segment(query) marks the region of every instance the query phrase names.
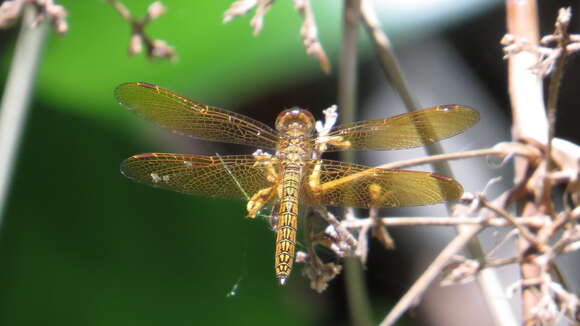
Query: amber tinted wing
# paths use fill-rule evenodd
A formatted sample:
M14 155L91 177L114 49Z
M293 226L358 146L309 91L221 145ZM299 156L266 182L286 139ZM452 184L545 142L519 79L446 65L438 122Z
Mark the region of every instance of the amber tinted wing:
M268 126L251 118L225 110L208 106L194 101L186 97L161 87L145 83L139 82L135 83L127 83L119 85L114 92L116 99L122 104L146 119L157 123L165 127L193 137L216 141L256 146L263 149L275 149L278 139L277 132Z
M399 170L389 170L329 160L321 160L321 167L320 182L321 186L320 197L313 194L307 184L303 184L304 202L311 205L348 206L368 208L373 207L388 207L417 206L435 204L459 198L463 192L462 186L453 179L427 172ZM311 162L306 171L306 175L310 175L315 162Z
M329 145L327 151L354 150L390 150L417 147L456 135L473 125L479 120L479 113L468 107L457 105L444 105L404 114L385 119L372 120L353 123L338 126L329 133L328 137L340 136L342 141L350 142L350 146L346 147Z
M148 185L188 194L229 199L236 199L247 200L246 194L250 197L259 190L271 186L266 178L265 169L253 166L256 160L252 155L208 156L161 153L150 153L132 156L121 163L121 172L129 178Z

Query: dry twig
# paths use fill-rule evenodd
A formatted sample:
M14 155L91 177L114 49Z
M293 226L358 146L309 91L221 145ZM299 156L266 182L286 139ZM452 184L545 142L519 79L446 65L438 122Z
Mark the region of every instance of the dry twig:
M37 26L46 19L50 19L51 22L56 31L60 34L65 34L68 30L68 24L66 20L67 12L63 6L57 5L51 0L8 0L0 5L0 28L7 28L15 24L22 15L24 7L28 5L34 6L36 15L32 22L33 27Z
M330 62L318 38L318 32L311 5L310 4L310 0L294 0L295 8L301 15L304 21L300 31L307 54L311 55L316 57L322 69L325 73L329 74L331 69Z
M543 46L538 45L525 37L519 37L512 34L506 34L502 39L500 43L504 46L503 50L505 54L504 59L508 59L519 53L526 52L534 54L538 56L537 62L529 67L532 72L543 78L550 74L557 65L558 59L563 59L568 55L580 50L580 35L576 34L568 34L567 30L571 19L571 8L561 8L555 24L555 30L553 34L549 34L543 37L540 42Z
M131 38L128 50L129 55L134 55L142 52L144 44L147 56L152 59L163 59L176 60L176 55L175 50L164 41L162 40L150 38L145 32L145 28L147 24L165 13L166 9L161 3L160 1L153 2L148 8L147 14L141 19L135 18L125 6L120 1L114 0L107 0L112 7L121 15L121 17L131 25Z
M304 20L300 32L307 54L315 57L318 61L322 69L326 74L330 73L331 67L330 62L318 38L318 31L315 20L313 11L309 0L293 0L295 8ZM226 23L237 17L243 16L255 7L256 11L250 23L253 29L253 34L256 35L262 30L265 15L274 3L274 0L238 0L232 4L224 13L222 22Z

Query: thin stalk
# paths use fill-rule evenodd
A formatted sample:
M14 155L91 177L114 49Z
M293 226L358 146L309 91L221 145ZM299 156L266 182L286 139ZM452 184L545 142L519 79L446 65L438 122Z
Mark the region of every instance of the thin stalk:
M555 64L555 69L550 80L548 91L548 97L546 106L548 123L548 141L546 145L546 151L548 167L548 171L553 171L555 167L555 164L552 158L552 141L555 136L556 128L557 107L560 87L568 54L567 46L570 42L570 37L568 33L568 29L571 13L569 9L561 9L556 26L556 33L560 32L559 38L557 43L557 47L561 52ZM546 192L546 196L548 196L551 189L551 187L548 182Z
M356 87L358 79L357 73L358 39L358 24L360 12L360 0L345 0L344 3L342 44L341 50L339 74L338 79L338 101L341 114L341 119L342 123L347 123L355 121L355 112L357 92ZM359 260L355 258L347 258L345 261L345 279L348 299L348 303L352 320L354 325L365 326L372 325L370 307L363 277L361 264ZM354 161L354 153L350 152L342 152L341 159L348 162Z
M470 217L454 217L440 216L438 217L384 217L380 218L381 224L390 227L430 226L447 226L470 225L476 225L500 227L512 227L514 223L507 220L501 217L492 218ZM545 217L537 216L535 217L514 217L515 225L524 226L541 227L550 221ZM352 219L342 222L343 226L348 229L357 229L372 225L373 221L369 218L357 217ZM580 219L580 216L573 219L576 220Z
M47 29L46 23L42 23L36 27L31 27L35 17L35 9L31 5L24 11L24 17L17 41L12 61L0 107L0 228L2 224L4 212L8 196L15 163L31 98L38 66L42 52Z
M533 139L541 143L548 143L548 123L544 105L542 79L528 69L538 62L538 54L522 52L508 58L508 82L513 121L512 126L512 137L515 142L524 139ZM507 33L519 39L524 39L531 44L539 45L538 8L536 0L506 0ZM540 296L537 287L523 287L521 296L522 314L525 325L533 325L534 321L530 319L532 309L540 302ZM542 274L541 268L535 263L525 260L520 263L520 275L522 280L539 278ZM519 201L517 211L519 216L530 216L542 214L532 197L527 197ZM522 158L515 158L514 163L514 184L518 184L527 178L529 167L529 162ZM522 237L517 239L518 251L523 257L527 254L531 256L536 249Z
M362 0L362 19L372 42L381 67L388 79L392 82L393 86L401 97L408 111L415 111L421 107L412 92L405 78L388 36L383 32L370 0ZM505 305L504 301L500 302L495 298L504 297L501 285L494 271L490 270L486 270L477 276L477 282L483 293L488 307L496 321L509 321L504 324L516 325L515 318L506 318L505 315L514 315L509 313L510 309L509 305ZM485 254L477 238L473 237L468 240L466 247L471 257L477 259L483 264L485 260ZM449 164L445 161L431 163L434 172L450 177L454 177ZM428 155L435 155L443 153L441 145L437 143L424 146ZM451 215L451 207L450 203L446 203L447 210ZM424 136L428 137L428 133Z

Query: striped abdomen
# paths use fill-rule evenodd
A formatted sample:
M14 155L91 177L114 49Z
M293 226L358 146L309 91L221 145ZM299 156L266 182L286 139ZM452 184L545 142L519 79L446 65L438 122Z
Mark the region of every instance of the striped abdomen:
M278 220L276 228L275 272L280 284L284 284L291 272L294 259L296 239L298 214L298 191L302 175L300 166L286 166L283 172L282 188L278 213Z

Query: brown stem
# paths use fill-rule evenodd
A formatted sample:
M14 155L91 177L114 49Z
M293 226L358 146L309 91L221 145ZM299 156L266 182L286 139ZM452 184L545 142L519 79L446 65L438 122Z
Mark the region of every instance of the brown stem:
M545 216L534 216L530 217L514 217L514 223L510 222L503 218L490 218L464 217L386 217L380 218L381 224L391 227L410 226L448 226L471 225L477 225L501 227L507 227L511 226L515 223L522 226L542 227L549 222L549 217ZM371 226L375 222L369 218L354 218L356 219L347 220L340 222L344 227L350 229L356 229ZM580 219L577 216L576 220Z
M512 131L512 136L515 141L529 138L534 139L540 143L547 143L547 126L543 101L541 79L529 70L538 60L538 55L527 52L523 52L509 57L508 65L508 78L513 120ZM506 0L508 33L519 39L524 39L534 45L538 45L539 39L537 5L535 0ZM529 317L533 308L540 300L537 289L530 287L525 287L522 291L522 307L525 324L531 325ZM541 271L539 267L528 260L524 260L520 265L521 280L534 279L540 277ZM514 164L515 174L515 184L519 183L526 178L529 173L530 164L526 159L516 159ZM524 216L540 215L541 213L537 208L532 197L528 197L519 203L519 215ZM529 256L534 250L533 245L523 237L518 237L518 250L521 257Z
M540 248L541 246L536 237L526 228L517 222L514 217L509 214L504 210L491 204L484 200L480 200L481 204L485 207L491 210L495 213L503 217L507 220L518 229L520 233L526 240L532 244L537 248Z
M564 73L564 68L568 54L567 46L570 42L570 37L568 33L568 28L571 14L569 8L562 8L559 14L554 35L558 36L557 43L557 48L560 53L555 65L555 69L550 80L548 91L547 107L548 127L548 138L546 154L548 159L548 171L552 171L554 167L554 163L551 157L551 142L555 135L555 130L557 106L561 81Z

